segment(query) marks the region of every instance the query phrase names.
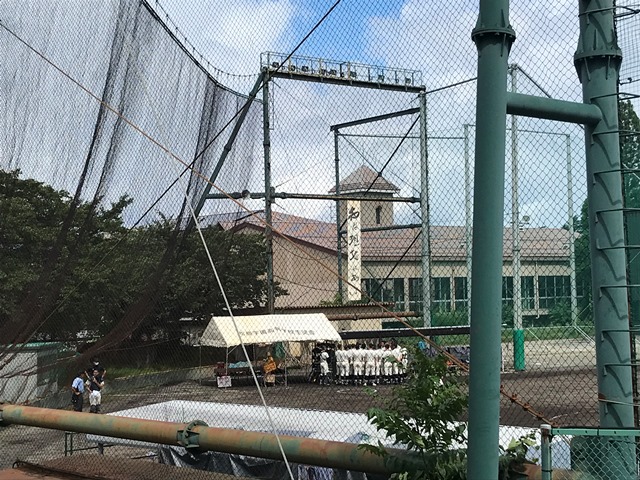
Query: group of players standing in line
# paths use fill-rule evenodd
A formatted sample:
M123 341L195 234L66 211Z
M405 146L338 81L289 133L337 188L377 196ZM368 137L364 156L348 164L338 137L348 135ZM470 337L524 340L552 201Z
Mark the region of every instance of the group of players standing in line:
M359 385L398 384L405 381L408 361L407 349L398 345L393 339L392 341L375 344L358 343L339 348L332 344L319 344L312 350L312 372L310 380L321 385L328 385L332 383L340 385Z

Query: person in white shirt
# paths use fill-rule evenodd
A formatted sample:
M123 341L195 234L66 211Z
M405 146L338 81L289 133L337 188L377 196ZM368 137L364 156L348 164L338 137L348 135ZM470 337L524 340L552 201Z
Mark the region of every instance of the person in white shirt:
M346 351L348 366L347 384L353 384L355 376L354 375L354 363L355 349L355 345L351 344Z
M392 362L392 383L396 384L400 383L400 379L401 361L402 357L401 350L400 346L394 341L392 341L391 348L391 352L393 357L395 361Z
M376 386L376 381L375 372L376 354L373 344L368 347L365 343L364 355L364 359L365 381L367 385L371 385Z
M400 352L401 356L400 363L400 380L401 384L406 382L408 366L408 351L406 347L401 347Z
M72 383L72 391L71 402L73 406L73 410L76 411L82 412L83 408L83 399L85 387L85 378L86 372L80 370L77 374Z
M384 351L384 345L381 341L374 350L375 365L375 369L374 378L376 383L382 383L382 374Z
M353 358L354 384L358 385L362 385L364 382L364 363L365 359L364 350L364 344L359 344L354 351Z
M336 380L338 384L345 385L347 382L349 371L349 364L346 350L340 348L335 351L336 359L337 376Z
M383 383L390 384L392 380L392 375L393 365L395 358L393 355L390 345L387 343L384 348L383 355L383 368L382 366Z
M328 362L329 358L329 354L324 347L320 354L320 385L327 385L330 383L329 374L329 366Z

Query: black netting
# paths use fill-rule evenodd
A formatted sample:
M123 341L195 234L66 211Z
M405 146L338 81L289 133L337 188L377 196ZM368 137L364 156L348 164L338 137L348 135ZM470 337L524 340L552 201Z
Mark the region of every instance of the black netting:
M389 441L368 422L365 412L381 405L404 379L401 366L378 360L378 371L356 372L352 352L394 350L399 358L445 351L457 383L466 393L470 351L470 313L476 141L477 49L470 37L479 15L477 0L438 2L268 1L6 0L0 3L0 401L70 410L70 384L95 355L107 368L102 412L163 421L187 422L200 418L215 426L358 443ZM544 421L560 425L598 426L602 407L596 367L597 334L593 308L584 127L540 118L507 116L505 151L501 313L502 389L500 441L503 448ZM283 465L216 453L197 455L175 447L21 426L0 427L0 468L21 460L106 475L150 461L237 475L289 476ZM577 7L569 2L512 0L509 19L518 36L510 51L506 88L513 93L578 102L583 100L574 57L580 29ZM634 398L638 398L636 338L640 301L638 195L638 4L616 1L615 27L623 57L618 87L620 128L620 133L631 335ZM269 334L314 335L316 313L326 314L333 340L271 341ZM244 344L220 336L218 318L229 316L229 308L245 319ZM330 472L293 464L294 478L322 478ZM439 327L425 338L407 327ZM263 314L288 315L293 323L283 328L280 317L255 318ZM86 394L83 411L96 411ZM215 276L219 275L229 306Z
M14 60L2 64L2 140L3 210L18 214L20 225L3 225L3 256L29 262L27 270L24 264L7 267L2 317L2 342L4 346L37 340L75 342L79 331L90 337L105 335L87 353L115 347L123 340L138 334L152 312L176 309L168 304L184 302L179 293L166 297L175 279L175 265L196 237L184 229L191 214L189 204L200 199L246 98L215 81L159 20L154 10L144 2L125 1L121 2L88 2L73 6L50 1L46 6L15 2L3 3L1 15L3 21L2 56ZM259 112L252 106L215 183L228 191L243 190L251 181L259 146ZM222 238L217 244L219 254L229 251L235 242ZM220 202L206 208L209 214L232 208Z

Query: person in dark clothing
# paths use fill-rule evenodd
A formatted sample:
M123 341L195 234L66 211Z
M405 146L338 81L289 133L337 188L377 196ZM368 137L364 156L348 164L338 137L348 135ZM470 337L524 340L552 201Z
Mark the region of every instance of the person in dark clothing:
M93 374L93 370L98 370L99 374L102 377L103 381L106 377L106 373L107 373L106 369L102 364L101 366L99 359L95 356L91 358L91 364L86 370L86 374L90 379Z
M104 386L104 382L103 378L100 374L99 370L94 369L92 375L89 379L89 389L90 413L100 413L101 405L101 391Z

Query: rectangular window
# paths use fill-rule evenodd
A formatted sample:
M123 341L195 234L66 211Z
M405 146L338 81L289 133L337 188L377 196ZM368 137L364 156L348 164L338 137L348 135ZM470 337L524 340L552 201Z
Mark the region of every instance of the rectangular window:
M584 297L588 295L589 295L588 289L590 288L590 284L584 282L578 281L576 284L576 289L577 297L580 298Z
M527 310L531 310L535 309L535 296L534 281L534 277L530 276L521 277L521 303L522 309Z
M560 303L567 302L570 298L570 278L567 276L540 276L538 279L538 283L540 302L540 308L545 309L550 309Z
M366 278L362 280L362 288L363 292L367 294L367 296L376 301L380 301L380 291L379 286L375 279ZM368 300L367 298L362 300Z
M454 306L456 310L461 310L466 309L468 305L467 290L467 277L454 277L455 299Z
M503 306L512 306L513 304L514 289L513 285L513 277L509 276L508 277L502 276L502 302Z
M418 313L422 313L423 305L422 284L423 286L422 278L409 278L409 307L410 311L414 311Z
M434 311L451 311L451 286L450 277L434 277L432 280L433 302L432 306Z
M393 299L395 306L395 311L404 311L405 307L404 303L405 301L404 282L404 278L394 278L393 281Z
M371 298L376 301L384 303L395 303L395 309L404 310L404 279L398 278L379 281L376 279L367 278L362 280L362 288L367 294Z

